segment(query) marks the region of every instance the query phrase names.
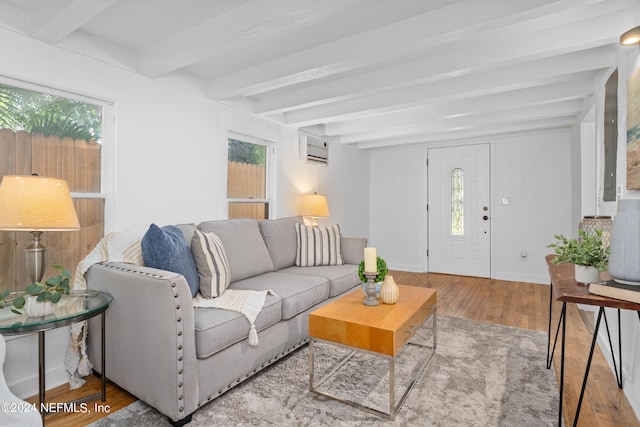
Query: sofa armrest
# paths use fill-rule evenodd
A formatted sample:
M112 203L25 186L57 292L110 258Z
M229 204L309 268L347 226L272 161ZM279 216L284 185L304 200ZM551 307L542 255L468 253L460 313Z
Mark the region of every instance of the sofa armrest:
M175 421L185 418L198 407L199 393L195 340L194 313L191 295L187 282L182 275L152 268L120 263L102 263L91 266L86 275L88 288L106 292L112 295L113 300L106 314L106 368L106 377ZM100 340L101 332L99 320L94 318L89 326L89 353L95 367L101 366Z
M349 264L353 264L358 265L364 258L364 249L367 242L367 238L361 238L347 237L341 236L341 252L344 263Z

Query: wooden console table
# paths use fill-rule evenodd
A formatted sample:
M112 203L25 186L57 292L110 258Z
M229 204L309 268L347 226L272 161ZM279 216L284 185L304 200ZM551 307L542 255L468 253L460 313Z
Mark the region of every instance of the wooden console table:
M547 360L547 369L550 369L560 329L562 327L561 352L561 363L559 399L559 421L558 425L562 425L562 410L564 379L564 366L566 323L566 306L567 302L595 306L599 308L589 355L586 367L573 425L576 426L578 420L594 351L597 340L601 319L604 317L607 334L612 352L614 370L619 388L622 389L622 360L620 314L620 309L632 310L637 312L640 319L640 304L601 296L589 293L588 286L576 282L574 276L574 266L570 264L551 264L556 255L547 255L546 257L551 283L550 289ZM618 354L619 370L615 358L605 311L605 307L617 309L618 321ZM552 303L553 299L563 303L551 351L551 329ZM603 280L611 279L605 272Z

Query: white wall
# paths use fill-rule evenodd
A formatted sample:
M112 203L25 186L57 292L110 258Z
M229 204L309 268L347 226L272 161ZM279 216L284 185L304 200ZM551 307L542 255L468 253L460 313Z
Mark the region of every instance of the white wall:
M329 163L328 167L312 166L307 167L317 168L318 176L318 192L327 195L331 217L318 220L321 225L339 223L343 235L353 237L369 237L369 190L370 186L369 177L369 152L338 143L332 143L329 150Z
M626 139L627 81L633 72L640 67L640 59L637 46L632 47L621 47L619 51L618 70L619 74L618 95L618 129L617 174L618 199L640 199L640 191L626 190ZM640 340L636 337L640 336L640 323L637 315L634 311L621 310L621 314L623 385L624 392L638 417L640 416ZM618 361L617 338L619 328L616 310L606 308L616 361ZM612 352L606 334L606 329L601 327L598 336L598 342L613 370L612 356ZM604 107L604 84L608 75L603 80L596 98L596 108L597 114L596 125L601 127ZM617 203L612 202L606 203L602 201L602 195L599 191L597 203L600 215L611 215L615 218ZM597 132L598 146L602 146L603 132ZM603 156L600 151L598 155Z
M423 272L427 270L426 243L427 238L426 215L426 147L413 147L411 148L395 148L373 150L370 155L370 179L371 185L370 194L371 204L369 209L370 221L370 246L376 247L378 255L384 258L390 268L407 271Z
M573 229L571 212L573 188L571 151L571 133L567 132L547 133L500 139L494 142L493 187L492 247L493 251L492 267L493 277L498 279L549 284L548 272L544 257L553 251L546 246L555 241L553 234L571 235ZM503 205L502 200L505 196L511 199L511 205ZM521 257L522 250L527 254L526 259Z
M0 78L9 78L112 102L115 112L114 141L104 140L108 173L114 180L105 183L112 215L107 217L107 231L122 230L155 222L160 225L226 218L226 136L231 131L272 141L276 149L276 184L273 217L296 216L300 195L315 189L316 167L299 162L297 130L224 107L189 90L185 82L160 82L140 76L129 70L115 67L5 31L0 29L0 51L4 52L0 67ZM320 190L328 196L332 215L327 221L340 224L344 235L365 236L369 228L366 212L368 204L368 153L334 144L331 150L330 165L319 172ZM33 359L37 353L33 337L8 339L8 353L4 368L6 378L14 393L24 397L37 392L37 365L33 366ZM67 380L62 365L68 341L65 331L47 332L47 388L63 383Z
M571 200L574 181L571 176L571 134L567 131L497 139L491 142L492 150L492 277L499 279L543 283L549 282L544 256L551 252L546 246L554 241L553 234L572 234ZM427 146L418 146L410 148L392 148L373 150L371 154L371 243L394 269L423 272L428 270L427 249L426 205L427 201L425 160L427 156ZM510 198L511 205L502 205L502 197ZM521 256L523 250L527 255L524 261Z

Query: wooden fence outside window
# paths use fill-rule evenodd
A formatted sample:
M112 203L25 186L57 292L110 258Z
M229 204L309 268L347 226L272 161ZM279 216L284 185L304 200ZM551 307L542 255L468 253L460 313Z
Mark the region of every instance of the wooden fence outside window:
M17 132L7 129L0 129L0 177L7 175L28 175L35 174L64 179L68 182L71 193L100 193L101 159L101 144L94 142L52 136L32 135L27 132ZM42 241L47 247L47 267L45 279L57 273L50 267L54 264L61 264L74 274L79 261L91 251L104 235L104 199L99 197L91 198L75 198L74 203L81 227L80 231L64 232L44 232ZM0 231L0 291L5 289L20 290L29 285L24 260L24 248L31 243L30 233L22 232Z
M259 220L268 218L268 203L263 200L266 198L266 166L233 161L228 161L227 197L230 199L245 199L240 201L235 201L229 202L228 213L228 218L250 218ZM251 201L252 198L261 201Z

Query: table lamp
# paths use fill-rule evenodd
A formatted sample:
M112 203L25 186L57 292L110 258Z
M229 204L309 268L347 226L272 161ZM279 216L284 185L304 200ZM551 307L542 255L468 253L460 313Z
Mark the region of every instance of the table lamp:
M329 217L329 210L326 196L315 193L304 196L303 202L302 204L301 215L308 216L312 218L312 227L318 227L317 217Z
M30 231L32 238L32 243L25 250L25 263L27 272L32 282L40 282L44 276L45 270L46 247L41 241L42 231L65 231L80 230L80 225L66 180L48 177L7 175L3 177L0 187L0 230L15 231Z

